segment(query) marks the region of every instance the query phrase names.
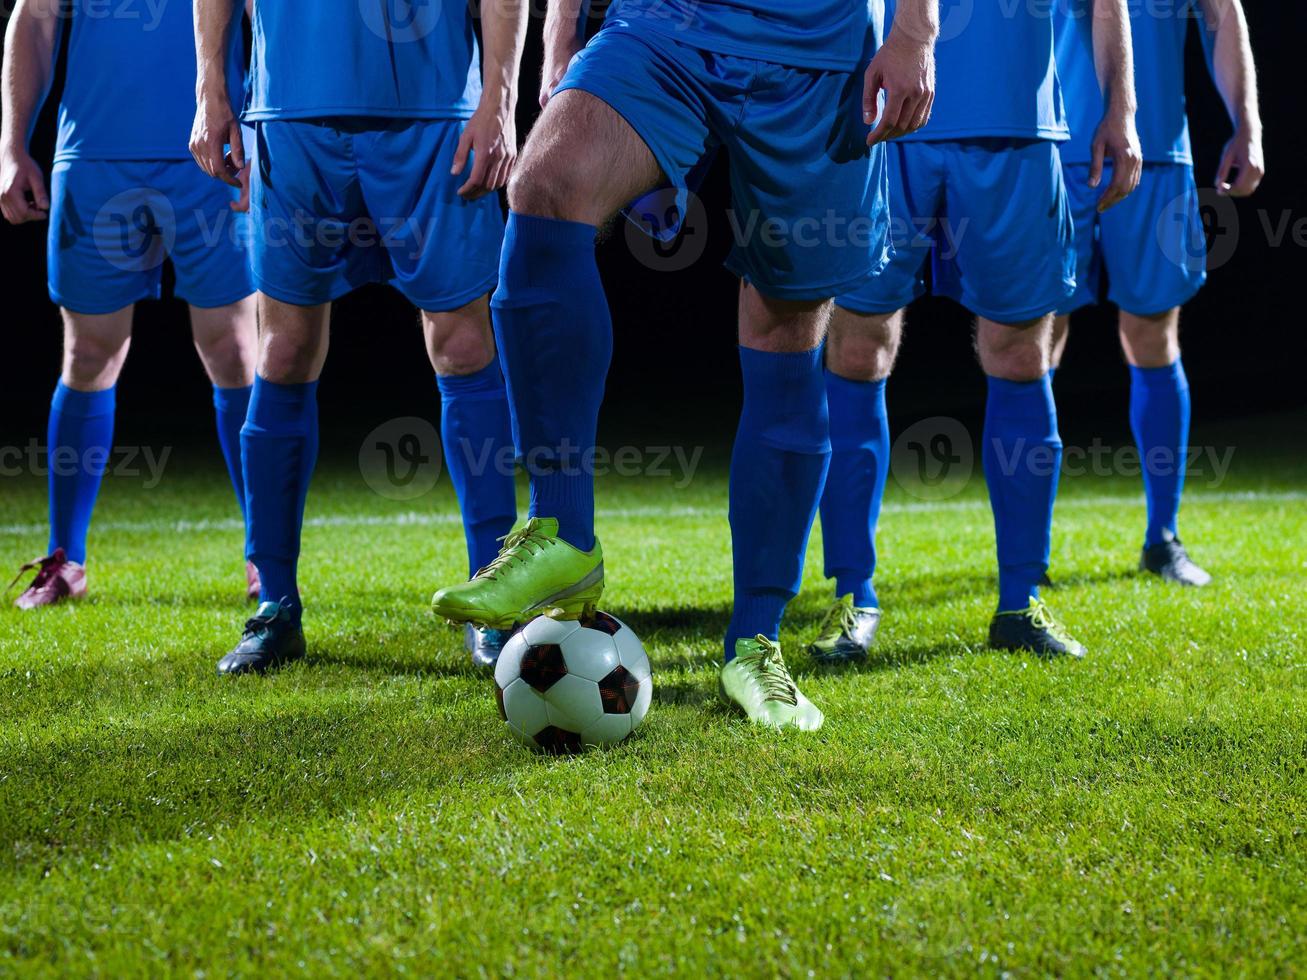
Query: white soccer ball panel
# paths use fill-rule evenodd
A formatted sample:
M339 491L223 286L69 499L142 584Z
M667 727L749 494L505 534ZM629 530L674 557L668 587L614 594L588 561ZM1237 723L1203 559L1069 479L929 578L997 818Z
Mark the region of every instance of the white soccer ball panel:
M545 700L524 681L518 678L503 690L503 707L507 723L517 736L531 744L530 738L550 724Z
M645 719L651 704L653 686L651 678L647 677L640 681L639 692L629 715L631 722L631 730L634 731Z
M626 738L632 730L631 721L631 716L627 714L606 714L583 729L580 734L584 744L600 746L617 744Z
M506 691L512 682L520 677L520 663L523 655L530 645L524 638L521 630L510 638L504 645L497 660L494 672L494 679L499 688Z
M594 682L569 673L551 686L544 696L549 721L557 727L578 732L604 714L603 705L598 687Z
M620 663L634 676L643 683L651 678L652 670L648 656L641 642L634 632L628 628L623 628L614 638Z
M569 636L562 646L563 655L569 673L597 682L607 676L619 663L618 649L612 637L602 632L584 628L580 628Z
M527 644L534 646L554 644L560 645L574 632L581 627L576 621L566 620L555 620L543 615L537 617L528 623L518 634L524 636Z

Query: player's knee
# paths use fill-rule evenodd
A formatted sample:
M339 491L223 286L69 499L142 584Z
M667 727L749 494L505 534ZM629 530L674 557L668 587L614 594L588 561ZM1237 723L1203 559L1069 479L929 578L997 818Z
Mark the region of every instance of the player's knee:
M1173 310L1153 316L1141 316L1122 313L1119 329L1122 346L1130 362L1141 367L1162 367L1172 364L1180 355L1178 331L1178 317Z
M280 384L299 384L312 380L318 367L319 345L307 336L286 335L272 337L263 343L259 359L258 374L266 380Z
M77 386L85 386L116 382L127 353L129 340L122 338L97 336L93 334L77 334L66 341L63 369L65 380Z
M828 336L826 358L827 367L838 376L854 381L877 381L887 378L892 372L899 348L899 332L892 316L872 316L857 314L837 307Z
M248 384L253 372L256 355L255 345L235 331L196 337L196 346L212 380L223 387L234 387Z
M475 373L485 368L495 357L493 342L486 333L478 329L472 324L459 326L442 334L437 342L431 344L430 349L431 360L436 373L442 376L463 376Z
M587 208L586 189L566 168L555 167L544 161L532 161L514 171L508 186L508 199L511 210L520 214L571 221L584 220Z
M1010 345L983 353L982 361L985 372L991 376L1011 381L1022 382L1037 381L1046 374L1050 365L1048 350L1045 345L1033 342Z

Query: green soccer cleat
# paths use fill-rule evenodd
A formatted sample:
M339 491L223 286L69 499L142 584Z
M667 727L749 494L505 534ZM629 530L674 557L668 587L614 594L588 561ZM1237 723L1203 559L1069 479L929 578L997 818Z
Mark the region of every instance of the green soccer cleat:
M582 552L558 537L558 520L551 518L532 518L521 528L508 535L498 556L468 581L440 589L432 599L432 612L454 623L465 623L507 631L540 615L575 621L594 611L604 589L604 568L601 547L597 539L591 552Z
M808 647L809 654L815 663L826 666L850 663L860 663L866 660L869 649L874 640L881 617L880 609L873 607L858 607L853 604L853 597L851 593L842 597L828 610L819 628L819 636Z
M722 696L745 713L751 723L777 728L793 727L806 731L816 731L823 725L823 713L798 690L785 664L779 643L759 634L754 639L742 638L736 641L736 657L722 668L719 681Z
M1027 609L997 612L991 621L989 633L989 644L992 648L1015 651L1028 651L1045 658L1065 657L1084 658L1087 649L1072 637L1064 625L1057 621L1042 599L1032 597Z

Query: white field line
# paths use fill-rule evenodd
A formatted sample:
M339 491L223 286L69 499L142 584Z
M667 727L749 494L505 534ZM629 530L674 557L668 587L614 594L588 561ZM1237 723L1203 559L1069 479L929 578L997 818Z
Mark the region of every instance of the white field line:
M462 523L457 512L406 512L392 515L351 514L311 517L304 524L310 528L393 527L450 525ZM95 531L198 533L217 531L239 531L244 527L238 518L216 520L180 521L107 521L94 524ZM598 509L597 518L610 520L656 518L726 518L726 500L724 494L720 507L646 507ZM1241 491L1185 494L1185 504L1258 503L1284 503L1307 502L1307 491ZM925 501L884 504L883 513L900 513L988 511L988 501L984 499ZM1078 495L1059 500L1056 507L1059 511L1100 507L1142 505L1142 495ZM48 525L42 524L0 524L0 536L22 536L45 533Z

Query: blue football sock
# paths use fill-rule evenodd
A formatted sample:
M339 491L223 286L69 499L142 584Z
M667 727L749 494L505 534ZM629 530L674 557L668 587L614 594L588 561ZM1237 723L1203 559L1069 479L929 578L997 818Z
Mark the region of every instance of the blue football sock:
M836 579L836 596L853 595L854 604L862 608L878 607L878 601L872 582L876 560L874 540L889 470L890 437L885 397L886 380L863 382L842 378L827 370L825 380L830 422L831 459L820 507L826 577Z
M317 382L281 385L256 376L246 421L241 431L241 449L246 488L247 556L258 568L262 584L261 601L287 602L295 617L302 611L296 577L305 501L318 450Z
M67 387L60 381L52 398L47 430L49 515L50 525L49 552L63 547L68 559L84 565L86 559L86 541L93 509L112 448L116 399L115 388L92 392L79 391Z
M560 537L585 552L594 546L594 494L593 457L599 412L612 351L612 324L594 253L595 227L587 224L509 213L501 259L499 283L492 300L494 326L507 386L516 449L531 478L530 515L557 518Z
M982 454L983 465L994 516L999 569L999 611L1023 610L1038 592L1038 583L1048 568L1053 509L1062 454L1055 407L1048 377L1032 382L1014 382L989 376Z
M219 442L236 498L243 518L245 511L245 493L240 451L240 433L246 417L253 386L224 388L214 385L213 396Z
M734 566L734 610L725 639L725 659L733 659L736 639L760 634L776 639L784 609L800 587L807 541L818 506L830 456L829 427L821 348L801 353L772 353L741 347L739 352L744 381L744 402L732 455L729 496Z
M1145 546L1157 545L1177 533L1177 521L1186 471L1190 418L1189 385L1181 362L1178 358L1172 365L1156 368L1131 367L1130 421L1140 456L1147 504L1147 525Z
M436 376L441 398L441 435L447 468L460 504L469 561L469 576L492 561L500 551L499 539L510 533L516 518L515 484L512 463L512 437L506 391L498 359L476 373L462 376Z

